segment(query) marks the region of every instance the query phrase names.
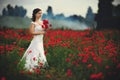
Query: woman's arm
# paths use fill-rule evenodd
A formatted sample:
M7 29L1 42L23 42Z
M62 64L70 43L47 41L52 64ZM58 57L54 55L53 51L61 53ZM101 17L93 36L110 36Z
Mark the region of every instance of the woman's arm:
M45 31L35 32L34 31L34 27L35 27L33 23L30 25L30 26L29 30L31 34L36 35L45 34Z

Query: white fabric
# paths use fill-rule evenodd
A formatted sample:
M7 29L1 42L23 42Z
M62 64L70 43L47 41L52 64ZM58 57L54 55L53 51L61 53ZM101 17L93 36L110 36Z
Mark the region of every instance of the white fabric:
M21 62L24 57L26 62L24 68L25 69L32 71L34 67L35 68L37 68L35 67L40 65L38 64L39 62L43 63L44 67L47 62L46 57L44 53L43 39L44 35L42 34L39 35L34 35L32 40L31 41L31 42L24 54L21 60ZM42 26L34 22L30 22L35 25L34 31L36 32L39 31L43 30Z

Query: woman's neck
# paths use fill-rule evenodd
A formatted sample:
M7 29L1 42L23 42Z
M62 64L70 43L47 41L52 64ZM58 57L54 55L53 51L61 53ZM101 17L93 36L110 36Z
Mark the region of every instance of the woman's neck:
M36 19L35 22L39 23L40 25L41 23L40 19Z
M40 18L36 18L35 22L40 22Z
M41 20L37 19L36 18L35 22L39 22Z

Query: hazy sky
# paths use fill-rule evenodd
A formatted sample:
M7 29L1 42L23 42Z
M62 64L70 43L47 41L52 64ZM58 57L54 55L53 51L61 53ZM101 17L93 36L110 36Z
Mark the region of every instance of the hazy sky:
M27 9L27 16L31 17L33 9L36 8L41 8L44 14L45 12L46 14L46 11L48 7L48 6L52 6L53 10L53 13L56 14L60 13L64 13L65 16L68 16L73 14L82 15L84 17L85 17L87 10L88 7L91 6L93 10L94 13L97 13L98 7L98 0L0 0L0 14L2 14L2 10L5 6L6 8L6 5L10 4L14 7L15 5L22 6L26 9ZM116 5L120 4L120 1L119 0L116 0L112 3L115 5Z

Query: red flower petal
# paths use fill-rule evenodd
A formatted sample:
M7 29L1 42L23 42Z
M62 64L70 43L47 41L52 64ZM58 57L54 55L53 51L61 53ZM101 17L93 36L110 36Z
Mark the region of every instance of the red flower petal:
M33 59L35 62L36 58L36 57L34 57Z

